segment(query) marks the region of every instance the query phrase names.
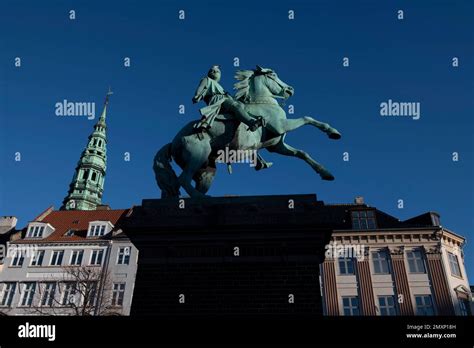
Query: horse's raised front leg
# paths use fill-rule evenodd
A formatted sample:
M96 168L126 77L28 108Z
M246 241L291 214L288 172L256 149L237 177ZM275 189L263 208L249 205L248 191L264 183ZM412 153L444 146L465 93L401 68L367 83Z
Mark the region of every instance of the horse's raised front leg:
M313 159L309 154L302 150L294 148L284 142L283 138L278 144L272 147L266 149L271 152L275 152L287 156L291 156L296 157L302 159L307 163L320 175L323 180L330 180L328 181L334 180L334 176L325 168L320 164Z
M305 125L311 125L319 129L328 134L329 138L334 139L341 139L341 134L337 130L329 125L329 124L318 121L309 116L305 116L300 118L294 119L287 119L283 126L286 132L292 131Z

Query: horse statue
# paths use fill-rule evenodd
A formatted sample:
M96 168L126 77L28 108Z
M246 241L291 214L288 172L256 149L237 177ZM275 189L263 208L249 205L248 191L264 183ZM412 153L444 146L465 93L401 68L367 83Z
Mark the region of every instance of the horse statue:
M250 131L246 125L227 114L219 114L207 132L198 133L195 126L200 120L191 121L187 124L177 133L172 142L165 145L158 151L154 158L153 167L157 183L162 192L162 198L171 197L180 197L180 186L192 197L204 197L209 190L216 173L216 160L219 152L229 148L236 150L252 150L257 151L264 148L269 151L283 155L296 157L303 160L325 180L334 180L333 175L325 168L304 151L293 147L285 142L286 134L305 125L311 125L326 133L330 139L340 139L341 134L328 124L318 121L311 117L307 116L294 119L288 119L284 110L276 99L286 99L294 95L294 89L279 78L275 71L258 66L253 70L243 70L237 71L235 77L239 81L233 86L236 91L235 100L242 102L247 112L254 117L262 120L263 126L254 131ZM170 164L172 160L183 170L178 177ZM191 185L194 179L195 186Z

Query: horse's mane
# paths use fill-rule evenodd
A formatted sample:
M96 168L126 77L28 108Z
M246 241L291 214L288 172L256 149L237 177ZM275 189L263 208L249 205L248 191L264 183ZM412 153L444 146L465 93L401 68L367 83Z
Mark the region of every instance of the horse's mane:
M252 70L238 70L235 75L234 77L239 81L234 84L234 90L236 90L236 92L235 99L244 101L248 99L249 95L249 84L250 78L254 75L254 71Z

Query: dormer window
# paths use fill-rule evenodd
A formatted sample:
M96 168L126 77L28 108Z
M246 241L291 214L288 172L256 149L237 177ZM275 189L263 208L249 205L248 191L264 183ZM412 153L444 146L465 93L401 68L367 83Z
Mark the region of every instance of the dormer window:
M440 218L438 214L436 213L431 213L431 215L433 226L438 226L442 225L440 223Z
M26 235L26 238L45 238L49 236L54 230L54 229L51 225L47 223L38 222L34 222L29 224Z
M375 229L376 227L375 211L373 210L356 210L358 211L353 211L351 212L352 224L353 229L358 230L362 230Z
M75 232L75 230L73 229L69 229L65 234L65 236L74 236Z
M105 233L105 225L94 225L96 226L91 226L89 233L89 236L103 236Z
M106 221L93 221L95 222L90 222L89 227L88 233L88 237L100 237L105 235L109 233L113 229L113 225L110 222Z
M30 226L30 228L28 230L27 237L30 238L41 238L43 234L44 230L45 227L36 225L37 226Z

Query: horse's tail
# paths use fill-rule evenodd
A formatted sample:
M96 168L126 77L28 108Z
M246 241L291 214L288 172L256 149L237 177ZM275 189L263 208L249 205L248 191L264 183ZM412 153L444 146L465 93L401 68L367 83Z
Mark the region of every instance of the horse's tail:
M154 158L153 168L155 175L156 181L162 192L162 198L173 197L179 197L180 193L179 190L180 186L177 175L171 166L171 150L172 144L168 143L161 148L156 154Z

